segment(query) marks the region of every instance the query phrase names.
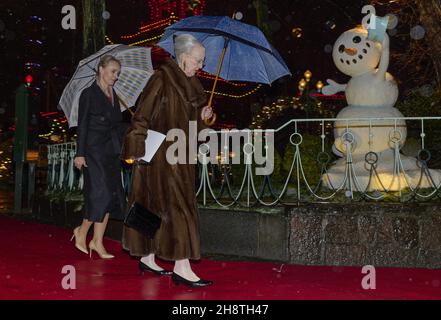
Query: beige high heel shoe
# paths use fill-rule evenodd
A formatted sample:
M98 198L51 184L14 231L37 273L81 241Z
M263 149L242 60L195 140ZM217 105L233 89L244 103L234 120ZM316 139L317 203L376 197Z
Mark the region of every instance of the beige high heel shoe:
M73 234L70 240L72 242L75 237L75 247L82 252L86 254L89 254L88 249L81 246L77 243L77 235L80 228L80 226L79 226L73 230Z
M94 242L92 240L89 244L90 253L90 258L92 258L92 251L94 251L98 254L101 259L111 259L115 257L115 256L104 251L105 252L99 252L96 247Z

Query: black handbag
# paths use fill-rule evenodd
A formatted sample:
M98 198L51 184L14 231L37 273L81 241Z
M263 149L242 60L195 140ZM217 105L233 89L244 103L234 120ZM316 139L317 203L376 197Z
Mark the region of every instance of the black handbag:
M124 222L128 227L132 228L145 235L151 239L153 239L155 235L161 224L161 218L140 204L135 201L130 208Z

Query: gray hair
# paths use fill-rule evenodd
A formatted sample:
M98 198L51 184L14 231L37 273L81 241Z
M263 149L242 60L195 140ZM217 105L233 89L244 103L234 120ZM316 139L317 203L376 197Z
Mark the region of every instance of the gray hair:
M204 47L201 42L198 41L193 35L189 34L180 34L173 37L174 42L175 56L176 59L179 63L179 56L183 53L189 54L192 49L196 46L201 46L203 49Z
M121 67L121 63L118 59L111 55L108 54L103 56L100 59L98 66L97 65L96 75L99 76L99 68L101 67L105 68L110 62L114 62L120 65Z

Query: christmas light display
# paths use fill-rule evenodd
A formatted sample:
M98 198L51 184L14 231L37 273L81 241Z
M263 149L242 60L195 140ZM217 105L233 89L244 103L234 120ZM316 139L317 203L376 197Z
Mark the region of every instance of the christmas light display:
M214 94L220 96L231 98L240 99L248 96L255 93L256 92L263 86L259 84L256 88L252 89L252 90L245 93L246 94L237 95L226 93L219 92L215 91ZM210 94L212 92L209 90L205 90L206 93Z
M50 131L47 133L39 134L38 137L44 139L51 140L51 137L56 136L62 137L62 140L65 140L67 132L67 120L63 113L57 112L40 112L40 117L47 119L47 120L50 125Z

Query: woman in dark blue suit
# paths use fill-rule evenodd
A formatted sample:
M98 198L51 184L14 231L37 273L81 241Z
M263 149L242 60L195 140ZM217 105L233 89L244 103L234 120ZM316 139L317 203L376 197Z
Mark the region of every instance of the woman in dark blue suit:
M96 81L82 92L79 102L77 138L77 152L74 161L76 168L83 169L84 182L85 215L81 225L74 229L72 241L75 237L75 247L85 253L89 253L86 244L86 237L89 229L94 223L94 235L89 244L90 254L95 250L102 259L109 259L115 257L107 252L103 244L103 238L107 223L109 218L122 220L124 216L125 199L121 181L120 164L120 157L122 137L124 132L124 127L118 99L113 87L118 78L121 67L120 62L112 56L106 55L101 58L98 69Z

